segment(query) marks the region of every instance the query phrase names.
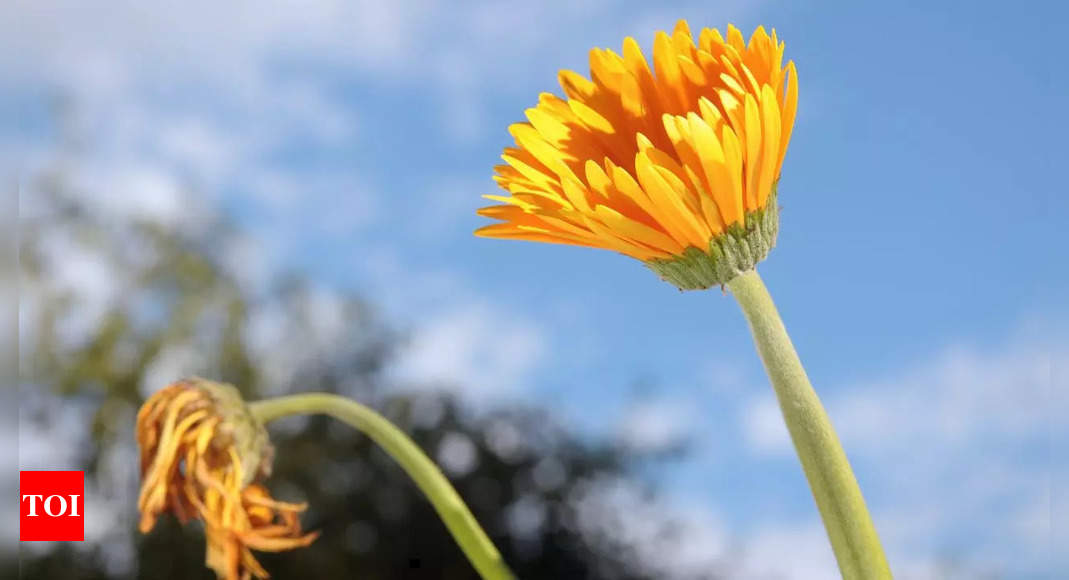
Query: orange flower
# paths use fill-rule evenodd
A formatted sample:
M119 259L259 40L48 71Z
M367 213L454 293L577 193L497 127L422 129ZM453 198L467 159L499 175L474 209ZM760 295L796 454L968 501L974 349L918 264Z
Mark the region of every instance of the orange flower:
M725 234L734 234L734 244L749 231L762 228L761 243L746 241L750 258L732 257L732 271L762 259L774 242L776 226L775 191L798 105L794 62L781 65L785 45L759 27L746 43L739 29L729 25L726 40L717 29L702 29L696 44L685 21L680 21L671 36L659 31L655 39L652 72L635 39L625 39L621 56L608 49L590 51L591 80L569 70L559 74L567 100L545 92L536 107L526 110L528 121L509 127L517 146L505 150L495 179L509 196L484 196L503 204L480 209L478 214L504 221L476 230L478 236L568 244L608 249L642 260L659 272L681 258L698 259L696 251L715 263L684 268L719 267Z
M254 481L269 474L273 451L265 430L249 413L236 389L228 385L193 379L172 384L153 395L140 409L137 420L137 438L141 451L142 485L138 503L142 516L139 528L144 534L151 530L160 514L171 511L184 523L195 517L204 522L207 545L206 564L227 580L267 578L267 574L249 550L280 551L309 545L316 537L315 533L302 535L297 515L306 506L273 501L265 489Z

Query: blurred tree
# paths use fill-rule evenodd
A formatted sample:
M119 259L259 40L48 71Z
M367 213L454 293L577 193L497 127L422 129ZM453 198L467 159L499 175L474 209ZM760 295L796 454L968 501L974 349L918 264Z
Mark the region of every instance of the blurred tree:
M642 457L615 443L591 443L568 433L542 410L521 407L472 412L450 390L391 384L382 371L400 340L359 297L330 292L299 276L270 276L253 267L258 249L216 214L191 203L177 215L135 212L70 183L68 162L58 162L35 180L22 206L22 444L59 453L87 472L87 543L22 549L21 579L212 578L203 564L203 539L196 525L183 528L168 517L147 537L135 533L137 479L133 429L134 413L146 395L170 381L194 373L236 384L250 399L297 390L323 390L351 396L382 411L439 461L520 578L630 579L671 577L657 551L677 541L672 521L643 516L641 534L629 527L627 511L654 498L629 476ZM269 484L277 498L310 503L303 522L323 534L310 548L262 557L275 578L468 579L476 576L430 506L391 459L350 428L323 418L290 418L271 427L277 458ZM622 505L600 490L637 489ZM702 572L694 578L712 578L716 572Z

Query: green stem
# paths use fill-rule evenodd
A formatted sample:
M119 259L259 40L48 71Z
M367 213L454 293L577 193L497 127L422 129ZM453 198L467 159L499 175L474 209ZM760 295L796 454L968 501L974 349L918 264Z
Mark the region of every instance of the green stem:
M327 393L305 393L255 402L248 405L256 418L263 423L288 416L302 414L326 414L346 423L369 437L396 460L428 498L467 557L484 580L510 580L514 577L497 550L459 495L433 461L402 431L376 412L347 398Z
M844 579L891 579L891 573L876 531L849 463L825 410L812 387L765 285L756 272L752 270L738 276L727 283L748 321L758 350L778 399L784 418L823 521Z

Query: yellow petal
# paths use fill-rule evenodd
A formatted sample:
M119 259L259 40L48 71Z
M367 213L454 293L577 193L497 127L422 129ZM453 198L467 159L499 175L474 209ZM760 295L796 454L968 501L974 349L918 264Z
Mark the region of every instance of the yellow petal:
M790 61L787 66L787 93L782 107L781 120L781 139L779 156L777 166L777 171L782 165L793 129L797 109L798 89L797 73L793 61Z
M780 151L780 110L774 91L769 85L764 85L761 95L762 137L761 165L758 183L757 196L757 204L754 209L764 207L778 171L778 159Z
M759 171L759 159L761 148L761 132L760 115L756 99L752 95L746 94L744 112L745 113L744 162L746 173L744 184L745 204L748 211L755 209L757 204L756 190Z
M624 39L620 54L608 49L594 49L589 52L590 78L571 71L560 71L559 80L567 99L543 92L534 107L526 111L527 121L509 127L517 145L506 149L493 180L509 194L486 197L499 205L481 209L479 214L503 221L478 235L590 246L614 250L641 259L673 256L692 246L706 249L710 238L745 220L746 214L766 206L772 185L777 181L796 118L798 93L794 62L783 63L784 46L774 30L757 27L747 41L737 27L729 25L724 35L714 29L703 29L695 36L683 19L669 33L657 33L649 60L633 37Z

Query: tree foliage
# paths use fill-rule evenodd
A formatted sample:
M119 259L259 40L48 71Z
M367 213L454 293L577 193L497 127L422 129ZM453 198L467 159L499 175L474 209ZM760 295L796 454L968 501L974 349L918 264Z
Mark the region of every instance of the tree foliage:
M136 534L136 482L132 419L144 396L169 381L194 373L236 384L249 399L302 390L330 391L350 396L379 409L437 458L520 578L631 579L666 577L639 538L623 533L617 506L591 501L601 487L624 483L642 489L630 476L639 457L612 442L591 442L572 435L543 410L519 406L473 411L446 386L394 384L383 371L405 337L390 329L359 296L325 289L298 275L260 275L247 266L257 247L215 213L190 207L191 216L169 222L102 208L89 193L76 191L59 169L45 173L35 185L22 228L24 420L36 424L35 432L53 445L74 447L72 461L87 474L87 517L106 524L91 526L85 545L59 545L21 553L21 578L88 580L111 578L211 578L203 563L203 537L195 523L183 528L167 517L147 536ZM271 427L277 458L269 485L278 498L309 503L304 523L323 534L310 548L262 557L275 578L468 579L476 575L429 505L394 462L360 434L325 418L292 418ZM672 542L672 522L648 520L649 537Z

